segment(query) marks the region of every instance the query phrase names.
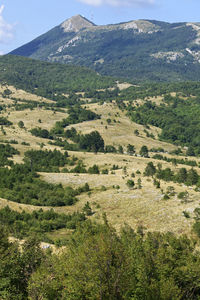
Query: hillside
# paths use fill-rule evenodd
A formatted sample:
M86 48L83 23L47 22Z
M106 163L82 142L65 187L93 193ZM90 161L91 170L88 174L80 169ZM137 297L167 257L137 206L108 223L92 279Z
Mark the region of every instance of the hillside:
M11 52L10 54L25 56L46 61L80 65L88 67L104 75L126 78L137 81L173 81L196 80L200 80L200 48L199 43L200 27L199 23L170 23L147 20L138 20L125 23L110 25L97 26L81 16L77 15L65 21L51 30L25 45Z
M5 56L1 58L0 113L0 299L40 299L131 299L197 300L200 294L199 283L199 275L200 209L199 205L200 189L200 144L199 140L200 118L200 82L194 82L133 85L127 82L110 80L84 68L42 62L20 57Z
M9 149L8 158L1 158L1 171L6 176L13 178L12 186L0 180L0 204L2 208L8 205L12 209L20 213L22 209L29 213L42 209L47 212L51 207L57 213L70 215L77 212L82 212L83 208L89 206L92 212L88 219L100 220L103 213L106 213L109 221L118 231L125 222L133 228L141 225L147 231L158 230L162 232L171 231L178 234L183 233L190 234L194 223L195 211L199 205L199 180L196 176L195 182L190 180L191 167L200 175L199 144L195 144L196 132L191 138L190 143L181 141L181 132L174 141L162 134L163 130L168 133L168 127L162 127L165 123L166 109L176 111L175 104L177 108L177 114L170 115L170 122L175 123L180 117L178 113L182 115L184 129L184 112L188 110L198 113L199 107L199 91L200 87L198 83L185 83L185 84L133 86L126 84L119 84L117 90L105 89L73 93L77 100L73 103L70 95L66 95L66 99L62 106L60 100L56 102L38 95L29 93L6 84L2 85L0 91L1 125L0 138L2 145L9 145L16 150ZM63 227L41 233L38 228L41 241L50 241L54 243L59 240L65 244L71 224L67 228ZM155 176L144 176L148 164L152 162L157 169ZM31 233L18 230L14 232L10 227L11 233L18 237L25 237ZM155 112L159 121L156 126L152 122L152 115ZM182 180L177 179L183 168L186 172ZM6 165L11 166L11 171L6 175L4 169ZM186 129L191 130L193 125L187 119ZM142 154L141 150L145 145L148 150L148 155ZM168 169L168 173L159 174L159 169L162 165L163 170ZM185 145L194 147L188 153ZM200 121L196 118L196 127L198 128ZM39 195L36 186L41 186ZM76 227L77 218L72 228ZM18 171L21 174L18 181Z
M23 57L8 55L0 56L0 81L24 90L29 92L55 100L60 97L62 100L62 95L72 92L79 92L111 87L115 85L114 79L102 76L93 71L83 67L53 63L43 62Z

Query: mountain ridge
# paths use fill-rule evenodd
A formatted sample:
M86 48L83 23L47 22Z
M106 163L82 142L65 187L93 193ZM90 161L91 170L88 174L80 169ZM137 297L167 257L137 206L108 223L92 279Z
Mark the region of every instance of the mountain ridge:
M52 62L57 62L67 64L75 64L88 67L104 75L127 78L142 81L150 80L157 81L169 81L200 80L200 23L183 22L181 23L171 23L153 20L134 20L127 22L117 24L101 25L96 25L79 14L66 20L59 25L30 42L12 51L10 54L25 56L36 59Z

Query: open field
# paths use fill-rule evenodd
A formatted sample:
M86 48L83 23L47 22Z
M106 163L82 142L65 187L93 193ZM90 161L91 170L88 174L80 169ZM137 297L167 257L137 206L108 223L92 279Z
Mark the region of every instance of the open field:
M151 126L150 127L149 133L152 133L155 137L155 139L150 138L146 137L145 128L143 125L140 125L133 122L127 117L125 113L118 109L114 103L106 103L102 105L96 104L90 104L85 106L96 113L101 115L101 119L92 121L84 122L80 124L70 125L79 131L83 133L88 133L96 129L101 134L104 139L106 144L117 146L121 145L126 147L129 144L133 144L138 152L142 145L146 145L149 149L154 148L163 147L167 151L171 151L177 148L174 145L157 140L158 135L161 129ZM134 135L134 131L137 129L139 132L139 136ZM109 119L111 119L111 123L109 125L107 121Z
M29 93L20 89L16 89L15 87L8 85L0 85L0 93L2 93L7 89L9 89L11 93L10 97L16 98L17 99L33 101L41 102L52 103L53 101L46 98Z
M100 154L96 155L92 154L85 154L85 161L89 162L93 165L93 159L100 167L105 163L106 167L110 168L112 164L117 164L121 167L127 166L127 172L125 176L123 169L116 170L114 174L103 175L77 174L63 174L41 173L42 178L52 183L61 183L65 186L70 185L74 187L88 183L91 189L91 195L85 194L79 197L80 201L72 207L58 208L55 210L61 212L75 211L81 209L88 200L95 212L93 218L98 220L101 216L103 212L106 212L109 221L119 230L122 224L126 223L135 228L139 225L143 225L148 230L155 231L170 231L178 233L189 233L191 229L192 219L186 219L183 215L183 211L187 211L192 217L194 208L199 207L199 202L200 192L195 192L193 188L189 188L189 198L187 203L183 203L177 198L177 194L188 189L185 185L161 181L161 190L154 187L152 178L144 177L142 174L148 161L152 161L156 164L156 160L132 157L124 155ZM135 173L134 181L136 184L139 177L142 181L142 189L129 189L126 184L127 180L131 178L131 172ZM175 190L176 194L168 200L163 200L164 194L169 186L173 186ZM163 168L171 165L163 162ZM138 169L142 173L139 175L135 174ZM123 162L126 157L127 162Z

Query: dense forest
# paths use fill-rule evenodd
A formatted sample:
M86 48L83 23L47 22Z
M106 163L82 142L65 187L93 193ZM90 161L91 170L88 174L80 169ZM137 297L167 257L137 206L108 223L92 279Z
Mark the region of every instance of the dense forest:
M0 80L2 83L6 83L36 94L40 96L43 96L53 100L59 98L56 95L74 91L80 92L89 90L112 87L115 83L114 78L100 76L96 72L83 67L50 63L38 61L22 57L10 55L6 55L0 57Z

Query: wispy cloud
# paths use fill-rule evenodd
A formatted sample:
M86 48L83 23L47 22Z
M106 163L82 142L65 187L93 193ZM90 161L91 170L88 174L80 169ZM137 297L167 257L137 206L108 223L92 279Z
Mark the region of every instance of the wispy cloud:
M14 25L12 25L8 23L4 20L3 15L4 5L1 5L0 8L0 43L6 43L10 41L13 37L13 33Z
M98 6L104 5L117 6L139 6L137 7L146 6L151 6L155 5L155 1L157 0L76 0L78 1L89 5Z

